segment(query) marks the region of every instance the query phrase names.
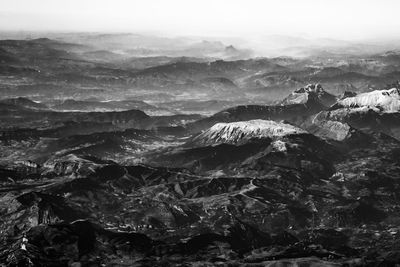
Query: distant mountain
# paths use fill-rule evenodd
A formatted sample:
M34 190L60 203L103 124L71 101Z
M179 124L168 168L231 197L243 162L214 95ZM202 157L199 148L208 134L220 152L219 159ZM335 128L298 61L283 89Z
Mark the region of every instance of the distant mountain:
M245 99L236 101L222 100L193 100L179 100L171 102L167 101L163 103L158 103L157 106L161 108L176 110L176 112L188 114L191 113L210 115L214 114L220 111L237 105L238 104L245 103L248 101Z
M298 61L297 64L290 63L286 70L280 70L273 72L257 73L241 79L239 85L246 88L266 92L273 92L278 88L285 93L295 87L299 87L303 84L323 84L327 91L339 94L345 91L355 91L362 92L370 90L370 88L380 88L384 86L387 81L395 81L396 75L393 70L387 71L381 70L371 71L372 66L365 66L365 64L357 68L345 66L341 66L340 62L331 67L317 67L313 64L309 62L304 62Z
M0 40L0 48L4 55L6 53L11 57L17 57L20 63L24 62L28 64L33 63L32 61L36 59L41 60L46 59L50 61L57 59L73 60L79 58L73 54L68 52L68 50L71 46L75 46L75 44L71 44L59 42L45 38L39 38L41 39L25 40Z
M19 108L17 109L7 107L4 112L0 115L2 127L9 125L9 127L29 128L34 127L32 128L53 127L58 126L63 122L71 121L79 123L86 122L92 122L111 123L120 127L128 127L128 125L133 125L142 126L147 125L151 122L151 117L139 110L118 111L102 112L57 112L49 110L41 110L23 109Z
M90 46L97 50L106 50L114 52L117 51L122 52L127 55L138 57L155 56L166 56L177 57L181 56L192 57L211 57L223 59L234 56L242 59L251 54L250 49L237 49L237 53L226 53L225 48L226 46L223 42L199 38L177 37L164 37L145 34L122 33L118 34L60 34L55 38L66 41L70 41L84 45Z
M324 79L331 78L333 77L342 75L346 73L346 71L341 69L342 68L334 67L325 67L315 71L314 73L311 73L311 76L315 79Z
M288 88L292 89L300 86L304 83L302 78L298 78L286 72L283 69L276 72L269 72L261 74L256 73L255 75L251 75L250 77L246 77L240 81L240 86L251 89L260 89L269 88L268 92L275 88L281 88L285 89Z
M106 50L96 50L94 51L88 51L81 54L82 58L86 60L92 61L103 62L113 62L123 60L126 56L122 54L120 54Z
M52 106L53 109L60 110L69 110L92 111L105 111L126 110L137 109L142 110L151 109L155 109L155 107L146 103L142 101L136 100L128 100L116 101L118 100L110 101L94 101L82 100L66 99L59 104Z
M165 56L147 56L145 57L129 57L119 61L119 62L114 63L124 68L131 69L135 69L139 70L162 65L172 64L178 62L208 62L211 60L207 58L186 57L184 56L175 57Z
M223 77L229 79L237 79L244 76L255 73L261 70L270 71L281 70L284 68L266 59L248 59L250 60L228 61L219 60L205 63L193 62L180 62L148 68L132 75L132 82L143 80L148 82L152 80L155 80L173 81L173 79L178 79L178 82L185 81L189 79L196 80L213 77Z
M198 99L203 101L215 98L231 101L245 100L249 103L265 102L272 103L285 96L292 90L308 83L322 83L327 92L338 94L348 90L361 92L383 87L386 83L393 82L398 76L395 60L388 63L386 58L395 54L364 56L359 55L347 60L340 55L330 57L316 57L300 59L286 57L268 58L251 58L242 56L247 52L235 44L227 45L219 41L180 39L170 55L165 49L166 43L171 43L176 39L170 38L163 43L158 43L165 38L149 38L146 42L141 35L120 34L109 34L101 35L95 34L70 36L68 41L60 37L56 40L44 38L25 40L0 40L0 70L13 79L12 86L5 89L3 96L11 95L52 99L56 95L60 99L77 97L84 99L96 96L100 99L118 98L123 93L134 88L139 90L131 90L133 95L141 94L140 98L148 100L157 95L171 93L172 102L176 95ZM158 54L136 55L126 50L130 40L150 45L154 42L159 44ZM31 82L21 83L20 76L29 77ZM208 51L208 56L201 55L200 50ZM126 40L125 44L118 43L119 39ZM188 54L178 54L185 50ZM144 47L130 48L140 50ZM193 54L195 49L200 55ZM118 49L110 49L115 45ZM148 92L141 91L145 88Z

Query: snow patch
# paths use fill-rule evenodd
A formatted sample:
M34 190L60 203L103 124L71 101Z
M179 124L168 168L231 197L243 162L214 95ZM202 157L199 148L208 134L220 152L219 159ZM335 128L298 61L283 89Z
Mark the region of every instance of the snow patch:
M277 140L271 143L271 147L272 147L274 151L281 152L285 152L287 151L286 144L286 143L280 140Z

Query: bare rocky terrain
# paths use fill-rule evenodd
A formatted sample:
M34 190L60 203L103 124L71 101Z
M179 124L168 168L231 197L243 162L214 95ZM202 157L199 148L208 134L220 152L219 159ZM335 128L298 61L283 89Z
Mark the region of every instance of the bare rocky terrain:
M302 58L280 57L263 58L251 57L251 51L219 42L181 43L176 40L172 50L167 50L168 45L145 49L125 44L145 39L136 36L94 35L16 40L0 40L0 263L6 266L296 266L395 266L400 260L400 87L399 80L400 54L396 51L344 54L345 49L328 52L316 50ZM120 40L120 47L115 47L116 40Z

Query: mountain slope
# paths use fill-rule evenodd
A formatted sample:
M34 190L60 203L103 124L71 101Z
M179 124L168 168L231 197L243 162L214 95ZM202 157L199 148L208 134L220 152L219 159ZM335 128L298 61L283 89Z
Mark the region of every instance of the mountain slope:
M253 139L257 139L281 137L286 135L306 133L305 131L289 124L274 122L276 121L258 120L251 120L249 121L244 121L228 123L218 123L207 130L194 137L192 141L194 143L204 145L214 145L223 143L230 144L240 144Z

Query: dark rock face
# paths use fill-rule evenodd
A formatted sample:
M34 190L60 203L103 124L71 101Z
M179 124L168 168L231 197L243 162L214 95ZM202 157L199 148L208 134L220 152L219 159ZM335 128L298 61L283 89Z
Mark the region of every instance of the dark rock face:
M282 101L282 105L286 105L302 103L304 104L309 102L313 100L321 103L324 107L329 107L336 102L336 97L333 95L327 92L323 89L321 84L310 84L306 86L298 89L297 89Z

